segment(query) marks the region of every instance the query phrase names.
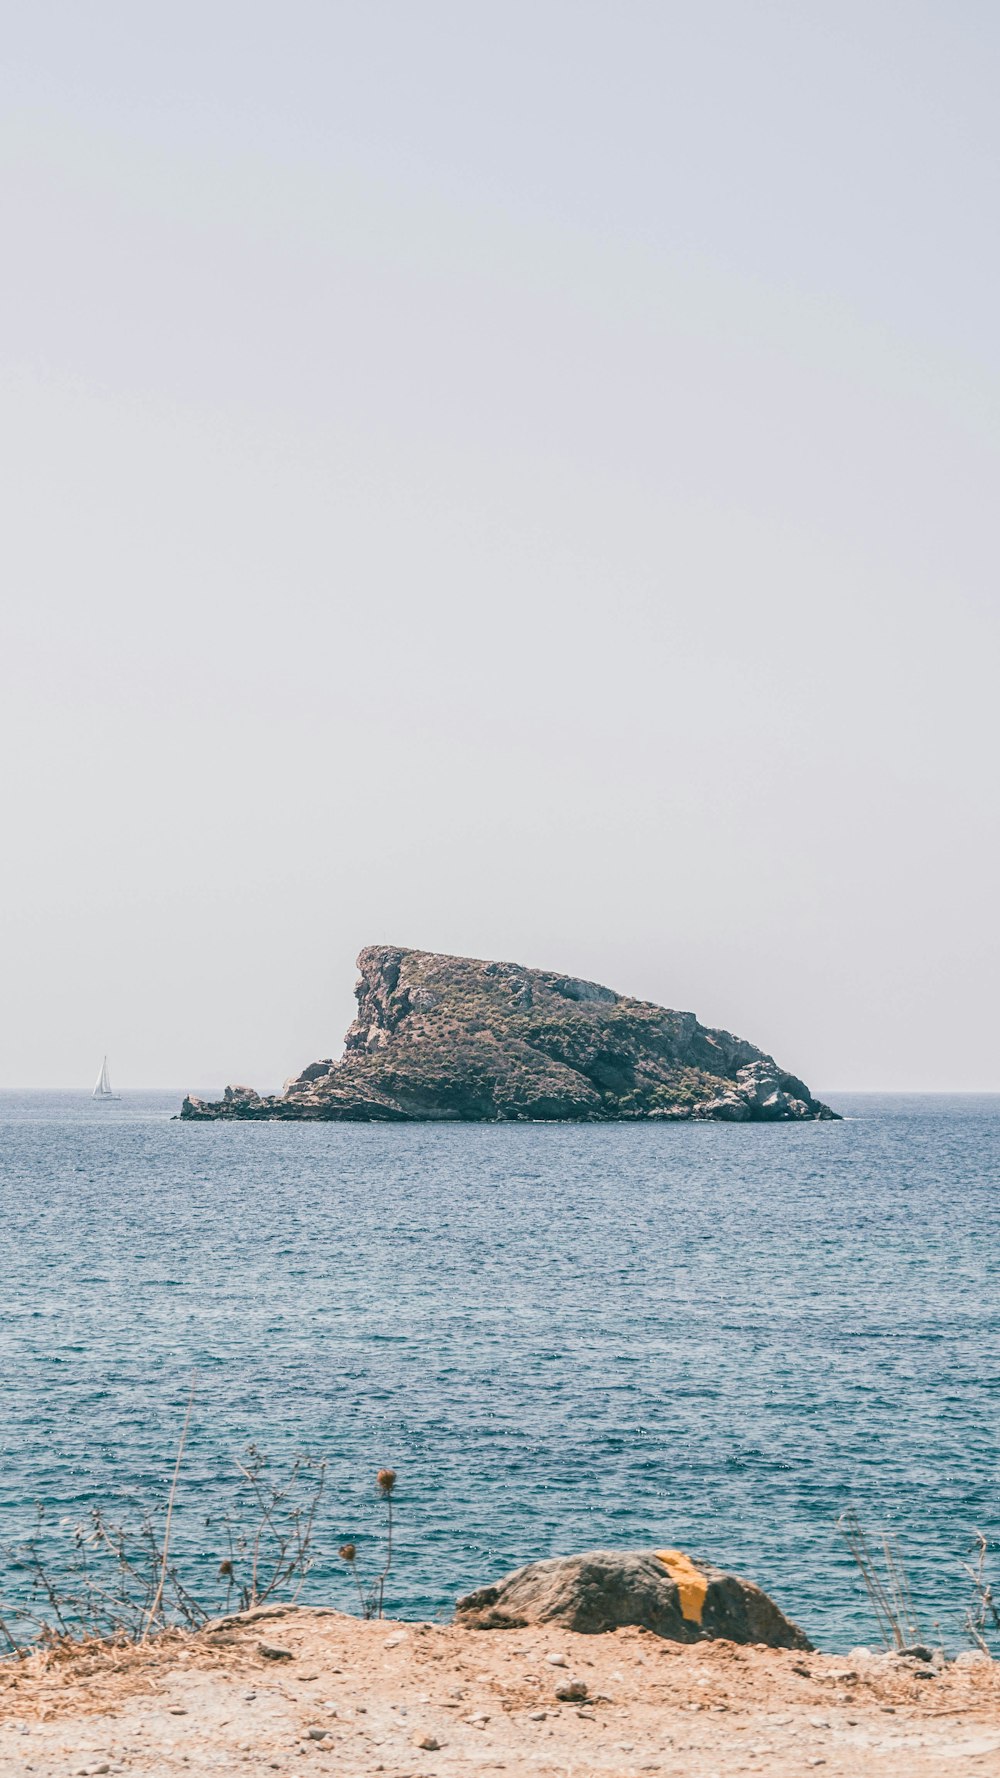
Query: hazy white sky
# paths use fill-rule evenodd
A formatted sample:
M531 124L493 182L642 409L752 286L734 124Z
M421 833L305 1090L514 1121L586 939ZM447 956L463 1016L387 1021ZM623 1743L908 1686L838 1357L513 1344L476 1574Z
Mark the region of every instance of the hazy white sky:
M556 967L695 1012L761 1043L816 1087L1000 1088L998 594L1000 11L977 0L685 0L453 0L170 0L7 0L1 57L4 275L0 283L4 608L0 628L0 730L3 746L0 1084L88 1084L108 1049L117 1084L271 1087L312 1058L339 1050L361 943L382 940Z

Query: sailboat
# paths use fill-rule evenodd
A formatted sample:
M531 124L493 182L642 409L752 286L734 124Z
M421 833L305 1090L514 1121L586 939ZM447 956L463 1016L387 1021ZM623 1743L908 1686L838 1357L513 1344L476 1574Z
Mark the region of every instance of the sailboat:
M111 1083L107 1057L105 1054L101 1071L92 1096L95 1100L108 1101L120 1100L120 1096L114 1093Z

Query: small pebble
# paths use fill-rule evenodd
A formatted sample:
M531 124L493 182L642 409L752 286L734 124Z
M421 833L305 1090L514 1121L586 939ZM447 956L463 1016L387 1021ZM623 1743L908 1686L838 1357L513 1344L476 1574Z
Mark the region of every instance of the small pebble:
M325 1739L330 1731L321 1727L310 1727L307 1732L307 1738L313 1741L319 1742Z
M555 1692L556 1698L563 1702L582 1702L588 1698L588 1687L583 1681L573 1680L557 1686Z
M546 1720L547 1712L543 1710L530 1713L530 1720L538 1722Z
M568 1664L565 1656L558 1654L548 1654L546 1658L547 1663L555 1667L565 1668Z
M437 1751L440 1747L440 1743L434 1735L427 1733L420 1733L414 1736L414 1743L417 1748L426 1751Z
M262 1642L258 1646L258 1653L265 1659L275 1661L289 1661L293 1658L291 1650L277 1645Z

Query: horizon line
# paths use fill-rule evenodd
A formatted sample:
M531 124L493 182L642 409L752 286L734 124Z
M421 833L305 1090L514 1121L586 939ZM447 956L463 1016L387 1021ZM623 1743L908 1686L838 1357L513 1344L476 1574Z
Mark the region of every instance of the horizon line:
M1000 1097L1000 1085L993 1087L944 1086L924 1087L861 1086L845 1087L823 1087L815 1090L814 1097L833 1096L941 1096ZM0 1084L0 1093L61 1093L93 1096L93 1087L79 1084L36 1084L14 1085ZM193 1091L190 1086L144 1084L127 1086L116 1085L116 1093L179 1093L183 1096ZM649 1121L641 1119L620 1121ZM553 1121L579 1121L570 1119Z

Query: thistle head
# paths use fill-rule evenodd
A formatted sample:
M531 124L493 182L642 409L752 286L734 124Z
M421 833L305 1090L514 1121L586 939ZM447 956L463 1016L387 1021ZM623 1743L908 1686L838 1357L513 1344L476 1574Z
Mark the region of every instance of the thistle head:
M218 1575L222 1577L232 1578L234 1572L232 1560L228 1558L224 1558L219 1564Z
M339 1554L342 1559L349 1564L354 1562L357 1554L356 1547L353 1543L348 1542L340 1547Z
M377 1475L377 1485L381 1493L387 1497L392 1494L396 1481L396 1471L390 1468L382 1468Z

